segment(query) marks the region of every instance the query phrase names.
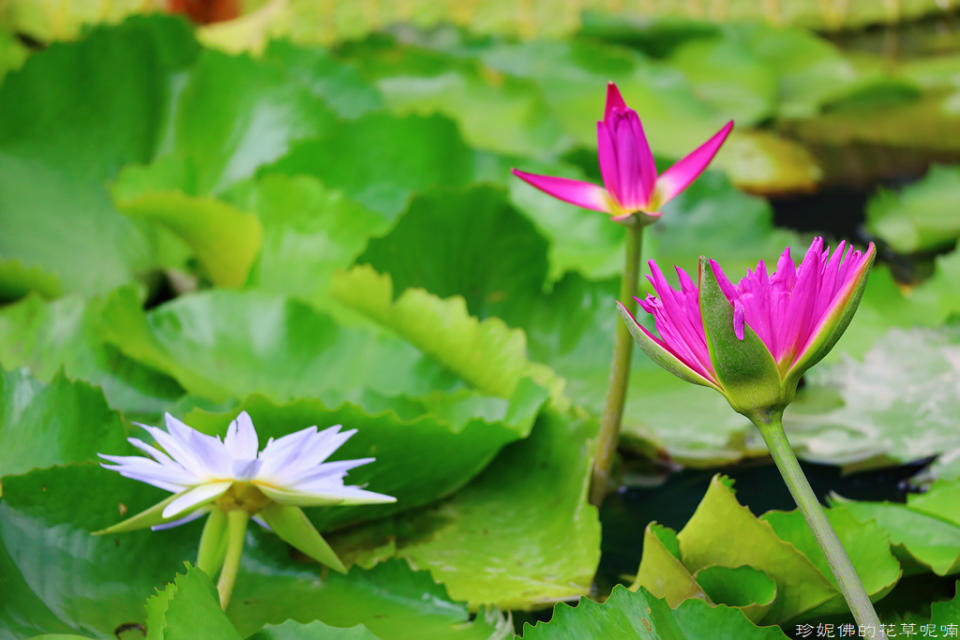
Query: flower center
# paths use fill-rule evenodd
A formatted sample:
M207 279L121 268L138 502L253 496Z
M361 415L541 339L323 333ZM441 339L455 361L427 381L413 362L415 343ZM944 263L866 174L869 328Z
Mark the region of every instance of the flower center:
M215 501L217 505L223 513L235 510L243 510L252 515L258 512L273 501L251 483L245 482L236 482Z

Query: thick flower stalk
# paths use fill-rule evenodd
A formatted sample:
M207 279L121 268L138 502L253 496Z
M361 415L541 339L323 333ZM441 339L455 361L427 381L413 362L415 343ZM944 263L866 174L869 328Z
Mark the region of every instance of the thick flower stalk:
M201 537L197 565L212 577L219 573L218 589L222 606L226 608L237 575L247 523L251 518L311 558L343 573L345 567L299 507L396 502L394 497L343 484L348 470L375 461L371 458L324 462L357 431L342 431L339 424L318 432L316 425L268 442L261 452L257 434L249 415L245 411L230 423L224 439L203 434L166 413L166 430L139 424L159 446L155 447L135 437L128 441L150 457L99 455L109 463L102 467L173 493L169 498L130 518L95 534L108 534L145 528L166 529L208 515Z
M760 431L790 491L828 561L839 586L859 625L880 626L870 601L848 557L800 467L783 430L782 417L785 407L793 400L801 375L826 355L846 329L860 301L876 251L872 242L864 253L842 243L833 252L824 248L822 238L815 239L798 267L794 264L788 247L780 257L775 272L770 276L763 262L734 286L715 261L701 258L698 284L678 267L679 290L672 287L652 260L650 281L656 293L639 302L642 309L653 317L656 334L641 325L623 304L618 306L625 323L642 349L657 363L685 380L716 389L725 396L732 408L751 419Z
M732 130L732 121L692 152L659 175L640 120L636 112L627 106L615 84L609 82L603 119L597 122L598 159L604 186L566 178L533 174L514 169L515 175L549 195L578 206L610 214L613 220L627 226L625 267L620 286L620 300L631 312L635 311L634 299L638 288L643 227L659 219L662 206L689 186L708 166ZM629 375L632 342L626 329L618 325L608 395L598 440L592 480L591 502L598 506L606 493L610 470L617 444Z

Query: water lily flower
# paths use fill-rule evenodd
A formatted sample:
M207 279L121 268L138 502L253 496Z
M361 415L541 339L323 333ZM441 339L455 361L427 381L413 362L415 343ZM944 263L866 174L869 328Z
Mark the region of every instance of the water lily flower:
M866 590L802 470L783 429L782 412L795 395L800 376L829 352L849 323L859 303L876 250L872 242L864 253L842 243L831 253L819 237L814 240L798 268L786 248L771 276L762 261L737 284L732 284L715 261L700 257L698 285L681 269L677 268L680 290L672 287L652 260L650 280L657 294L638 301L642 309L653 316L657 335L640 325L622 303L617 306L633 338L654 361L683 379L719 390L734 409L752 420L760 432L788 488L823 554L857 624L879 628L879 621Z
M107 463L102 467L173 493L170 497L129 519L96 533L106 534L145 528L162 529L179 525L209 514L201 539L197 565L212 576L223 566L219 587L222 605L226 606L237 570L247 521L250 517L305 554L341 572L346 569L299 507L389 503L397 501L394 497L343 484L349 470L373 462L374 458L324 462L357 431L341 431L340 424L320 431L315 425L268 442L262 450L251 417L243 411L230 423L225 438L207 436L166 413L166 430L139 424L154 440L157 447L133 437L127 440L150 457L99 454Z
M642 309L653 316L658 337L644 327L622 306L618 307L637 343L657 363L686 380L716 389L725 395L736 410L744 412L782 408L793 399L801 374L825 356L843 333L859 303L876 250L872 242L864 253L842 242L834 252L824 248L823 238L815 238L799 266L795 266L788 247L783 253L772 276L762 261L737 284L732 284L715 261L700 258L699 284L695 284L686 272L677 267L680 289L672 288L654 261L649 261L652 275L648 277L657 294L638 301Z
M616 85L611 82L608 86L604 119L597 122L598 158L604 187L573 179L533 174L514 169L513 174L551 196L578 206L611 214L616 222L624 221L639 213L642 222L649 223L660 217L660 208L690 185L708 166L733 128L732 120L699 147L658 176L652 153L637 113L626 105Z

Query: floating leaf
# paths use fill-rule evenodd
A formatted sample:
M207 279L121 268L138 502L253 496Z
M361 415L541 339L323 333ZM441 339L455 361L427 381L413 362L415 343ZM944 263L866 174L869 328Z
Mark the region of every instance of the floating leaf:
M401 117L377 113L346 122L319 139L300 142L286 155L263 172L290 175L306 174L319 178L326 186L344 191L351 198L392 220L402 211L411 195L434 185L458 186L468 183L474 174L474 154L463 142L454 123L443 116L411 116Z
M60 373L46 386L22 371L8 372L0 370L0 440L4 443L0 453L0 476L21 474L33 469L80 461L96 459L96 453L108 447L114 450L126 449L124 425L120 415L110 410L101 392L82 382L70 382Z
M378 636L374 635L362 625L346 628L333 627L317 620L305 624L289 620L283 623L267 625L262 629L249 638L252 640L381 640Z
M878 192L867 204L867 228L886 242L896 251L903 253L934 250L953 246L960 235L960 225L950 213L960 205L960 167L933 166L922 180L905 187L897 193L885 190Z
M472 608L490 604L509 609L527 609L588 593L599 558L599 523L596 510L586 500L596 423L549 411L542 414L529 438L506 447L483 473L451 498L432 507L403 514L392 523L382 521L329 539L341 556L365 563L394 554L409 560L416 567L428 570L448 587L453 598L467 601Z
M954 514L958 489L956 482L934 483L928 493L908 496L907 505L885 502L864 502L840 500L841 504L860 520L872 519L889 534L890 542L898 546L898 555L915 560L922 564L905 564L905 569L912 569L911 573L918 573L928 566L936 575L947 575L957 573L960 569L960 522Z
M805 459L843 465L849 469L866 468L911 461L960 447L960 438L953 427L959 406L953 390L957 383L960 352L960 325L948 325L937 329L893 330L874 345L861 362L847 358L838 362L826 363L808 373L805 397L813 401L799 402L787 413L786 422L791 441ZM819 397L832 398L834 406L820 407L815 401Z
M348 523L371 520L433 502L456 491L482 470L504 445L527 435L545 398L544 391L526 379L519 384L512 401L489 398L465 391L416 398L410 397L368 398L364 408L351 404L325 405L322 401L304 399L278 405L260 396L248 397L240 407L225 413L212 413L196 410L184 417L188 424L207 433L221 435L241 408L253 417L261 439L278 438L311 425L323 427L338 424L359 431L337 451L334 459L376 458L376 462L350 471L347 484L369 485L375 491L397 497L397 503L308 510L308 514L324 531ZM410 454L410 442L418 442L418 455Z
M338 276L334 283L334 294L337 299L397 333L481 391L502 397L511 397L522 378L529 377L551 391L552 397L559 402L564 383L547 367L528 361L525 336L522 331L509 329L499 318L489 318L481 322L469 315L462 298L440 299L419 288L407 289L394 300L391 277L378 274L367 266L361 266Z
M82 380L101 387L108 403L112 408L138 416L160 414L184 394L183 389L170 377L126 357L115 348L105 343L100 331L106 319L104 309L120 299L132 306L140 305L134 289L123 288L103 297L86 300L75 294L47 303L33 296L0 310L0 364L8 369L26 367L39 381L50 382L61 369L70 378Z
M385 219L348 198L341 192L328 189L318 180L309 176L270 175L232 191L229 199L245 210L256 212L264 229L263 246L249 283L251 288L296 296L322 308L328 305L330 280L336 269L348 267L363 250L369 237L385 231L387 224Z
M29 267L23 264L19 259L9 260L0 259L0 300L15 300L24 296L31 292L36 292L45 297L52 298L58 296L61 292L58 278L55 274L36 267Z
M191 62L197 51L187 26L179 19L134 19L117 28L96 30L80 43L55 45L30 57L21 70L8 75L0 88L0 180L0 255L7 260L17 260L55 275L64 291L103 292L133 279L138 272L153 266L155 258L149 232L113 209L105 185L125 163L149 161L155 153L171 99L173 76Z
M618 585L603 605L585 598L575 607L564 604L556 605L550 622L524 627L522 640L590 640L600 637L614 637L626 640L691 640L709 637L717 640L784 639L788 637L777 627L756 628L738 609L722 606L713 607L701 601L693 600L685 602L676 609L671 609L664 600L657 599L644 589L634 593Z
M242 640L221 608L215 587L206 574L199 569L188 565L186 573L178 574L175 580L146 601L146 624L148 640L187 640L199 637L212 640Z
M190 247L214 284L227 287L238 287L246 281L250 268L260 249L263 232L261 224L256 216L209 196L198 197L188 195L177 188L162 184L153 184L155 178L143 167L129 167L120 173L112 191L117 209L129 216L156 224L170 231ZM225 228L230 230L229 235L224 233Z

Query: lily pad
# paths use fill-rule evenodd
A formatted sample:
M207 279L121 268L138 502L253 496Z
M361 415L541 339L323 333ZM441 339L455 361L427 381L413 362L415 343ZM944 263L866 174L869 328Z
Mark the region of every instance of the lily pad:
M185 23L172 19L135 19L113 29L98 29L78 43L54 45L31 56L20 70L7 75L0 89L0 109L4 114L0 128L0 220L4 232L0 242L0 255L7 260L17 260L55 275L63 291L103 292L133 279L156 261L148 230L114 210L105 185L125 163L150 161L159 145L158 135L168 116L173 79L196 56L196 46Z
M602 604L583 598L576 607L558 603L549 623L539 623L533 626L525 625L522 636L524 640L590 640L600 637L614 637L626 640L692 640L708 637L720 640L746 640L756 638L773 640L788 638L778 627L756 627L738 610L724 606L713 607L701 601L694 600L686 601L676 609L671 609L665 601L654 597L645 588L633 593L618 584L607 601Z
M596 423L551 410L542 414L529 438L507 446L478 477L452 497L432 507L402 514L392 522L382 521L329 538L331 543L343 558L364 564L394 555L407 559L415 567L429 570L435 579L444 582L453 598L466 601L473 608L491 604L503 609L530 609L588 593L599 558L600 529L596 509L586 501Z
M896 252L909 253L947 248L953 246L960 235L960 225L949 212L960 206L960 167L933 166L923 179L905 187L897 193L883 189L871 199L867 206L868 229L889 244Z
M289 153L275 163L264 168L263 172L290 175L309 175L319 178L326 186L341 190L354 200L390 219L394 219L404 208L411 195L434 185L456 186L469 183L474 173L474 154L464 143L454 122L442 116L396 116L376 112L342 124L321 138L300 142L294 145Z
M341 192L326 188L318 179L308 176L270 175L234 188L229 195L230 201L247 210L256 212L264 229L263 245L247 287L299 297L320 308L329 307L329 290L331 278L335 270L348 267L363 250L369 237L385 231L387 224L384 218L350 199Z
M186 573L178 574L175 580L146 601L146 607L148 640L186 640L199 637L212 640L243 640L220 607L216 589L208 576L199 569L188 565Z
M8 260L0 259L0 300L15 300L25 296L31 292L36 292L45 297L51 298L56 297L61 293L58 277L54 274L37 267L27 267L20 259Z
M309 511L309 516L324 530L360 521L368 521L431 503L456 491L484 469L503 446L528 434L545 399L545 392L527 379L519 383L512 402L481 396L467 391L419 398L407 397L369 398L364 408L348 403L329 406L318 400L302 399L279 405L257 395L248 398L236 409L223 414L194 410L184 420L193 427L212 434L223 435L229 423L241 409L247 411L254 421L262 444L269 438L278 438L311 425L323 428L337 424L358 432L334 454L333 459L377 458L375 462L352 470L347 479L348 484L368 485L375 491L396 497L397 503L375 506L369 505ZM411 442L418 442L416 455L411 454Z
M108 407L100 391L82 382L70 382L59 372L47 386L22 371L10 372L0 370L0 440L4 443L0 455L0 476L21 474L33 469L86 460L96 459L96 453L106 448L126 448L124 423L120 415Z
M814 402L798 402L787 414L787 429L794 445L805 459L843 465L848 469L860 469L906 462L960 448L960 437L954 431L954 417L959 409L953 389L957 386L960 348L960 326L953 324L934 329L918 328L909 330L895 329L876 343L861 362L848 358L819 366L807 374L806 398L829 397L836 405L825 410Z
M100 387L110 407L134 417L157 416L184 395L184 391L174 379L125 356L114 347L105 343L101 331L105 320L104 309L121 300L134 307L140 304L133 288L122 288L106 296L86 300L75 294L48 303L34 296L0 309L0 365L8 369L26 367L37 380L48 382L55 378L61 368L68 378L85 381Z
M253 640L381 640L362 625L347 628L340 628L331 626L317 620L304 624L291 620L289 620L281 624L269 624L249 638Z

